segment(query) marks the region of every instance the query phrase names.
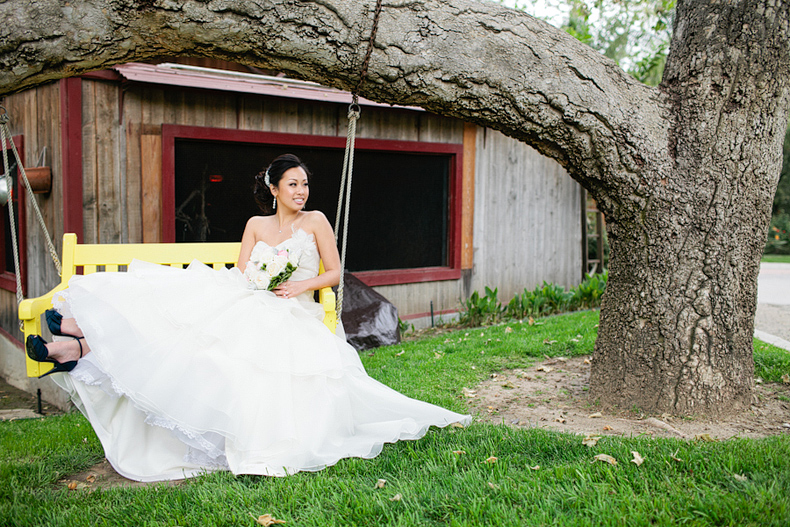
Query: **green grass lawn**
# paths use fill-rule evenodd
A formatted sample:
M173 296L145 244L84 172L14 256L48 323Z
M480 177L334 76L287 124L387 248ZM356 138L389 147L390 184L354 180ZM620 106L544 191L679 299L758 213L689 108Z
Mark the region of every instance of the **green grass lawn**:
M160 484L147 487L68 491L59 479L86 469L102 459L102 448L86 420L78 413L39 419L0 423L0 525L29 525L254 526L259 515L270 514L292 526L444 525L453 526L504 525L790 525L790 434L759 440L735 439L723 442L699 442L668 439L604 437L592 448L582 445L582 437L567 434L476 423L464 429L431 430L422 440L386 445L381 455L372 460L349 459L318 473L302 473L286 478L209 474L176 486ZM369 374L401 392L463 412L468 408L461 395L462 387L472 387L495 370L524 366L544 356L591 354L599 315L592 311L538 319L534 325L516 323L483 329L466 329L363 353ZM755 345L756 374L769 383L790 372L790 353L757 341ZM591 461L601 452L620 460L617 466ZM634 450L646 460L640 467L630 462ZM374 488L378 478L388 481L383 488Z
M780 263L790 263L790 255L765 254L762 258L761 262Z

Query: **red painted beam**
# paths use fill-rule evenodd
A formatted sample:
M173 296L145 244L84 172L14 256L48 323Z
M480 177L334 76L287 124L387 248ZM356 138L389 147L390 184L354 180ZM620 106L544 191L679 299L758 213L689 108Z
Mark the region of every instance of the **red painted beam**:
M81 79L77 77L60 80L60 103L62 163L63 221L64 232L71 232L76 234L79 242L83 242L83 178L82 155L82 106Z

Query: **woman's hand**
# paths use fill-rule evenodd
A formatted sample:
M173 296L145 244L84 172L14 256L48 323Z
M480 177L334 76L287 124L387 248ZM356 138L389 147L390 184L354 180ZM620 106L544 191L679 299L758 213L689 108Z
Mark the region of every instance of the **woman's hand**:
M303 283L302 281L292 281L288 280L277 287L273 290L276 296L287 299L296 297L309 290Z

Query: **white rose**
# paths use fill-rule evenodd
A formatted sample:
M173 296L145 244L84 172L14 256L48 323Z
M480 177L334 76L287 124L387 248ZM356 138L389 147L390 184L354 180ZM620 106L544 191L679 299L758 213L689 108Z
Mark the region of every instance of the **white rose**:
M250 261L254 263L257 268L260 268L261 264L265 261L270 260L276 253L275 249L259 243L254 248L251 254Z
M257 289L264 290L268 289L269 283L270 283L270 279L267 273L259 273L251 280Z
M267 274L271 277L276 276L282 272L288 262L288 259L286 255L275 255L271 262L267 264Z

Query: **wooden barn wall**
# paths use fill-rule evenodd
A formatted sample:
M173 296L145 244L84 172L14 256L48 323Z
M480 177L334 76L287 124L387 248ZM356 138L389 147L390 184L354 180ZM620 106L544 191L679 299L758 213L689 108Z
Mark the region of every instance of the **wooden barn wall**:
M6 97L3 104L10 118L9 125L13 135L24 134L24 167L36 167L42 150L45 146L47 150L44 164L52 168L53 180L52 191L46 194L35 194L33 198L38 203L47 226L59 252L63 230L62 215L62 166L60 126L60 90L57 82ZM38 296L53 288L60 280L29 198L25 192L26 223L27 297ZM0 289L0 327L21 341L22 337L18 321L18 311L15 292ZM8 215L7 207L2 207L0 213Z
M86 243L140 242L144 240L142 196L147 194L142 182L141 153L161 132L161 124L169 124L335 136L346 136L346 105L198 90L182 90L146 85L127 85L121 102L119 84L97 80L83 80L84 226ZM579 188L558 165L526 146L491 130L478 129L476 142L474 232L474 270L469 281L457 280L375 287L404 314L430 313L431 303L435 312L457 309L461 297L486 286L499 287L501 299L546 280L568 286L579 282L581 257ZM463 143L463 122L440 117L425 112L365 107L358 125L358 137L366 138L457 143Z
M582 261L581 246L581 215L580 211L581 187L571 179L560 165L526 145L491 130L480 130L477 136L474 229L474 268L470 289L483 292L485 287L499 288L499 301L506 302L525 288L531 289L545 281L569 287L580 283Z

